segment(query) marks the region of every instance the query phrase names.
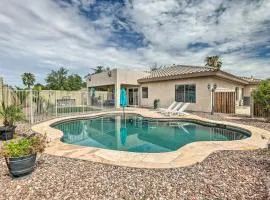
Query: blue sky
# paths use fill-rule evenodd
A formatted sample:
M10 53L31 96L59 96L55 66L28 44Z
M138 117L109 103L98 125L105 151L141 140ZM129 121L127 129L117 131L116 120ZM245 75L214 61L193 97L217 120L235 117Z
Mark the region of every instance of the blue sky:
M63 66L67 68L73 73L84 75L90 72L90 68L100 65L113 68L117 67L138 70L145 70L155 63L159 65L181 64L192 65L204 65L204 58L209 55L220 55L224 63L223 70L242 76L255 76L261 78L270 78L270 0L254 0L237 1L211 0L116 0L0 0L0 76L4 77L6 83L13 85L22 85L20 75L25 72L31 72L35 74L38 82L44 83L44 79L50 70Z

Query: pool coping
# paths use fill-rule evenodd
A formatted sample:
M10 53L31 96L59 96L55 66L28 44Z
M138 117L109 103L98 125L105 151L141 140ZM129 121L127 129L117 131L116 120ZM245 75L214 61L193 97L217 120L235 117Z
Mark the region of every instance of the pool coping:
M120 151L91 147L81 146L64 143L61 140L63 133L59 130L52 127L51 126L59 122L68 121L79 118L87 118L96 117L100 115L122 113L122 111L106 111L84 115L61 117L46 121L32 126L32 130L38 133L47 135L49 142L48 146L45 151L45 153L53 155L85 160L115 165L140 168L171 168L188 166L204 160L207 156L216 151L221 150L247 150L265 148L270 138L270 132L266 130L251 126L224 121L216 121L203 118L193 115L188 115L170 118L162 115L152 110L136 108L138 109L128 109L126 113L137 114L147 118L166 120L197 120L208 123L222 124L240 128L250 132L251 136L245 139L230 141L204 141L194 142L187 144L175 151L158 153L143 153Z

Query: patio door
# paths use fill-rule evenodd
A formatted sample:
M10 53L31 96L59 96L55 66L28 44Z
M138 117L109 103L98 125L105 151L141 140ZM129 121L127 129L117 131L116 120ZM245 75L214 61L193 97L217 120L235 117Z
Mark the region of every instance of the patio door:
M128 92L129 106L138 106L138 88L130 88L129 87Z

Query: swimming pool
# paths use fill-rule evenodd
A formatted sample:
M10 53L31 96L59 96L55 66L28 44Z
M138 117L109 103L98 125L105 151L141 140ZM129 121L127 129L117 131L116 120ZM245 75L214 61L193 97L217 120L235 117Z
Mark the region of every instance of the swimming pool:
M189 143L200 141L223 141L238 140L245 139L251 135L248 131L235 127L193 120L187 120L183 121L175 120L169 120L145 118L139 115L133 114L111 114L85 119L76 119L69 121L59 123L52 126L64 132L62 140L64 143L108 149L132 152L143 152L154 153L174 151Z

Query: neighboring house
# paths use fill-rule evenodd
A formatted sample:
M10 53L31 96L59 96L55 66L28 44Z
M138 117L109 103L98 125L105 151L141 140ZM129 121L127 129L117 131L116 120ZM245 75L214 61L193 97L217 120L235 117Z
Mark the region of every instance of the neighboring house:
M215 92L224 93L221 100L222 105L227 101L231 101L228 96L227 93L233 94L234 105L238 106L245 105L249 106L251 93L252 90L261 80L250 78L242 78L214 68L208 67L189 66L183 65L173 65L173 66L154 71L150 73L133 71L120 69L114 69L109 72L104 72L99 74L95 74L88 77L87 84L87 88L95 88L95 91L107 91L112 93L112 97L116 108L119 108L120 88L124 87L127 92L129 106L152 107L155 99L159 99L161 107L166 107L172 103L173 101L186 102L190 103L188 110L195 111L211 112L211 92L208 87L209 84L218 86Z

